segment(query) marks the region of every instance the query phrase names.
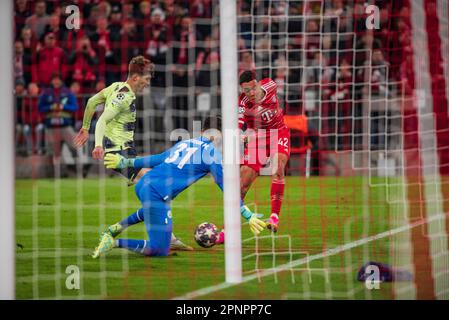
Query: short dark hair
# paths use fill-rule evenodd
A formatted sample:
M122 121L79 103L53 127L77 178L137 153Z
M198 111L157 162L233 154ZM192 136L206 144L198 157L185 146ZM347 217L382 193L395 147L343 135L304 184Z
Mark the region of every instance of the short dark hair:
M244 71L240 76L239 81L240 86L243 83L249 82L256 79L255 72L254 72L250 70L246 70L248 71Z
M220 131L222 127L221 118L220 116L207 116L203 122L203 126L202 130L205 131L211 129L216 129Z

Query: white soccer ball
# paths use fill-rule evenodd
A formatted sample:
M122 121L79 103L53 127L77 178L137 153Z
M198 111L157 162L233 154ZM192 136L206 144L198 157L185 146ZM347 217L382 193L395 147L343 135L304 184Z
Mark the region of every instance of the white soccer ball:
M194 237L196 241L201 247L208 248L213 247L216 243L219 237L219 230L214 224L206 222L204 222L199 225L196 228L194 233Z

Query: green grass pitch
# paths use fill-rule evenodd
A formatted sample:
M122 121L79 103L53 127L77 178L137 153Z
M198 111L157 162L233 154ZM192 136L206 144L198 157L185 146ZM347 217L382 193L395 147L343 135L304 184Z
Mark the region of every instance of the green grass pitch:
M16 180L16 299L171 299L199 289L224 283L224 246L202 249L193 240L194 227L205 220L221 227L223 223L223 197L211 178L204 178L182 193L173 202L174 233L182 240L195 248L195 252L179 252L167 258L148 258L120 249L115 249L103 258L95 260L89 256L98 242L99 232L108 224L115 223L140 207L132 187L128 188L124 180L115 178L104 179ZM311 257L332 248L391 229L391 211L383 187L365 188L362 177L314 177L307 179L303 177L288 177L281 217L280 231L273 237L268 231L264 231L256 246L255 239L244 241L242 251L244 276L254 275L256 271L279 266L293 260ZM379 290L368 290L364 283L356 281L356 274L359 267L369 260L389 263L390 238L386 237L328 257L316 259L295 269L276 273L203 295L198 299L391 299L391 284L382 283ZM251 208L267 215L270 209L270 177L259 177L245 200ZM67 289L67 266L77 266L80 277L80 289ZM145 227L141 224L130 228L120 236L125 238L146 239ZM245 223L242 227L242 240L253 237Z

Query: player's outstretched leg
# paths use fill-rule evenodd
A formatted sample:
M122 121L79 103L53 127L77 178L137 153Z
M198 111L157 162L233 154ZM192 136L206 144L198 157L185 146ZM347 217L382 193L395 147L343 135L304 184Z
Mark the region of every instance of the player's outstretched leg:
M279 217L282 204L283 200L285 185L284 174L286 165L288 160L288 156L282 153L276 153L275 156L276 170L272 176L271 187L270 196L271 194L271 215L267 223L267 228L273 231L273 232L277 232L279 227Z
M142 208L130 215L130 216L115 224L108 226L103 233L108 234L114 238L116 237L126 229L130 226L144 221L143 210ZM195 250L192 247L185 244L178 238L172 233L170 245L170 249L176 251L191 251Z
M172 220L170 207L168 203L158 198L151 194L151 191L144 190L142 193L143 199L140 200L143 202L143 207L142 211L144 215L144 221L149 240L120 239L116 240L117 247L127 249L136 253L148 256L167 256L170 251L170 243L172 235Z
M277 232L279 225L279 215L283 199L285 182L284 183L284 179L280 180L272 179L271 186L271 214L269 219L267 222L267 228L273 232Z
M119 222L109 226L107 228L103 233L108 234L112 237L115 238L127 228L130 226L144 221L143 209L141 208L126 218Z

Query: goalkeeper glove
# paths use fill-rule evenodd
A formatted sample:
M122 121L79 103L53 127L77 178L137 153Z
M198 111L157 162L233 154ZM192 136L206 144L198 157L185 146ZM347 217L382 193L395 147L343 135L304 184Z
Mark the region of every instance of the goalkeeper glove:
M247 206L242 206L241 209L241 214L249 223L250 229L255 236L259 235L262 230L266 227L266 223L258 218L263 218L263 214L260 214L252 213Z
M123 169L129 167L133 167L134 163L134 159L128 159L124 157L119 154L115 154L109 153L105 155L104 159L104 163L107 169Z

